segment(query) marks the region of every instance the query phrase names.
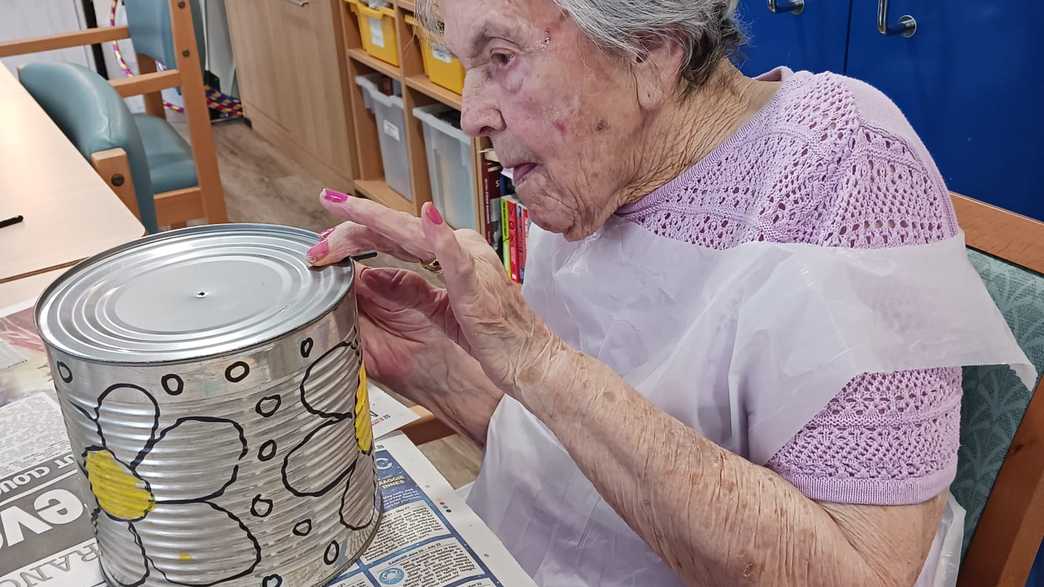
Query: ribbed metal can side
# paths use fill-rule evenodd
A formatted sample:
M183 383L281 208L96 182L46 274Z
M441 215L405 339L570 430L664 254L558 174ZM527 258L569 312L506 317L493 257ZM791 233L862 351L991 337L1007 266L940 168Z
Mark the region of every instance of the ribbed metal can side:
M160 364L116 365L82 359L49 348L51 366L73 449L89 492L103 568L113 585L167 586L176 584L257 585L281 579L283 585L319 585L352 563L375 533L381 507L372 453L373 443L353 292L349 293L329 314L295 331L243 351L204 359Z

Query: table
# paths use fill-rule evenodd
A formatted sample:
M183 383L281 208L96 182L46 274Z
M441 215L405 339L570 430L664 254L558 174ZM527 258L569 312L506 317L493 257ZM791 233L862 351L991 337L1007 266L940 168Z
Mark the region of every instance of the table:
M63 268L33 275L4 283L0 283L0 316L3 309L29 301L38 299L47 287L68 269Z
M23 215L22 223L0 229L0 287L10 282L70 266L85 258L142 236L145 229L10 72L0 66L0 219Z

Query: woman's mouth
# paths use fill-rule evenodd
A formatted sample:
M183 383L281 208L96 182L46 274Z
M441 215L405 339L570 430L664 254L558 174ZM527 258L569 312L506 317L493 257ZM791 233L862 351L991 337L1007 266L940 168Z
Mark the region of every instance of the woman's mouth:
M534 163L523 163L514 167L512 171L513 175L513 183L517 186L523 182L524 178L536 169L537 165Z

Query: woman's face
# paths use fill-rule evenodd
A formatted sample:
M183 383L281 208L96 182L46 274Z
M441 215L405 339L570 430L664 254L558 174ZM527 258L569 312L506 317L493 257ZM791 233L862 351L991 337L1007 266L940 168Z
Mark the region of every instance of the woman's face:
M538 226L576 240L595 232L622 203L619 196L638 171L634 144L642 125L642 113L637 100L635 79L626 63L599 50L551 0L441 0L446 44L467 68L461 125L471 136L489 136L503 165L514 168L518 196L529 209L531 218Z

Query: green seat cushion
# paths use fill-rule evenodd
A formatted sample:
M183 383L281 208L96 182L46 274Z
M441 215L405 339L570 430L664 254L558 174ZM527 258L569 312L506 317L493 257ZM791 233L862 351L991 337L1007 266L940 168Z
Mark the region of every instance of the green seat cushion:
M141 136L150 173L152 186L157 195L169 191L194 187L198 185L194 161L190 146L174 128L165 120L145 114L134 114L134 120Z
M967 511L962 556L967 549L1005 457L1032 395L1007 366L965 367L957 475L951 487L952 494ZM1008 323L1018 343L1039 372L1044 372L1044 277L1032 272L978 252L969 250L969 259L981 276L988 291Z

